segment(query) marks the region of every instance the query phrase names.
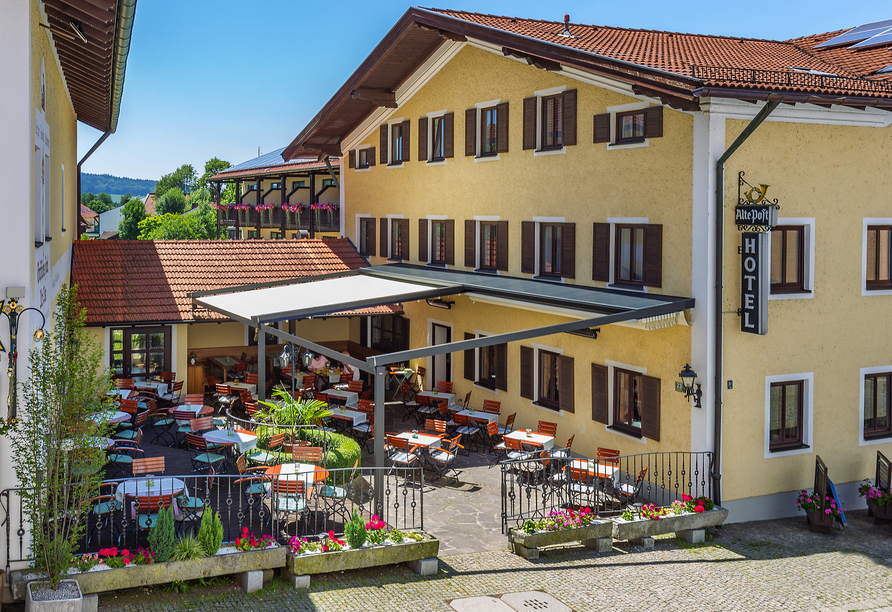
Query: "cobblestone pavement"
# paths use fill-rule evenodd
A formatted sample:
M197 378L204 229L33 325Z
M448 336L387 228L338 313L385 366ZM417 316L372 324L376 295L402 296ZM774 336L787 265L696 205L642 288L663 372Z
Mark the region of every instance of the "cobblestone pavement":
M808 533L803 518L730 525L717 532L713 540L701 545L687 545L670 538L658 538L655 550L642 550L620 542L611 553L597 554L580 547L550 548L539 560L527 561L502 550L441 556L439 575L421 578L402 566L315 576L309 590L294 590L279 579L257 594L245 595L230 584L213 587L195 587L186 595L165 594L162 590L138 590L100 597L100 610L129 612L212 611L325 611L348 612L356 610L397 611L448 611L451 599L532 590L545 591L577 611L725 611L732 610L805 611L892 610L892 529L870 524L863 510L852 514L847 532L826 535Z

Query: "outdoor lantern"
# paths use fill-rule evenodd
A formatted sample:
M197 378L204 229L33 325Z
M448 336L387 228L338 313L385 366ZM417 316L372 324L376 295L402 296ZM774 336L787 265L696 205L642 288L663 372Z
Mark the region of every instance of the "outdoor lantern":
M694 397L694 407L698 408L702 408L700 401L702 394L701 385L697 382L695 390L695 380L697 376L696 372L692 370L689 364L686 364L682 371L679 374L685 394L685 398Z
M7 304L5 300L0 300L0 313L6 316L9 324L10 346L7 352L9 360L7 372L9 379L9 395L7 401L8 410L7 415L7 421L14 423L17 418L17 396L15 391L17 387L17 362L18 352L17 341L19 321L22 314L29 311L33 311L40 315L41 321L33 335L34 341L40 341L44 338L45 315L37 308L33 307L25 308L18 304L17 298L11 298ZM0 342L0 351L7 350ZM7 295L11 294L7 288Z
M304 368L308 368L314 358L314 356L310 351L306 351L301 354L301 361L304 367Z
M288 346L284 346L282 350L278 357L283 368L288 368L291 364L291 353L293 349L290 351Z

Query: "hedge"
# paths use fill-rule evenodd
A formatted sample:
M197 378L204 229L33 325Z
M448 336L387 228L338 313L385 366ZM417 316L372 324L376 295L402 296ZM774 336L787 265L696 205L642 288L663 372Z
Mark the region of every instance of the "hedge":
M321 446L325 452L325 467L330 469L351 468L361 459L361 448L355 440L347 436L336 433L327 433L319 429L300 428L295 431L297 438L310 442L313 446ZM288 432L290 438L290 430L279 428L261 426L257 428L256 432L262 440L272 434L283 432ZM280 453L279 463L291 463L291 455L286 453Z

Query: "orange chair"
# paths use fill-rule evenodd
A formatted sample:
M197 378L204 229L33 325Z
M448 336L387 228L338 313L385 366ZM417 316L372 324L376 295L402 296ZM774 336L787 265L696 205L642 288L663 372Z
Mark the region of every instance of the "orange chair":
M441 393L453 393L453 383L448 381L437 381L436 386L436 390Z
M552 422L542 421L538 421L537 431L538 433L549 436L554 437L556 436L557 424Z
M488 399L483 401L483 412L491 414L500 414L501 401L489 400Z

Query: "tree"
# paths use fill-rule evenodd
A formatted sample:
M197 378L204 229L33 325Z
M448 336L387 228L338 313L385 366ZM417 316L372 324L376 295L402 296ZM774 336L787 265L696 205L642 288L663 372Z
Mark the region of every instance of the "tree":
M191 164L184 164L172 173L162 176L160 180L156 183L155 192L155 197L159 199L170 189L175 187L179 188L182 193L187 194L191 192L195 184L196 178L196 172Z
M202 240L218 238L216 222L216 210L204 204L199 206L197 210L184 214L166 214L149 217L139 222L139 240ZM225 230L221 229L221 235L225 235Z
M215 157L205 163L205 171L198 180L196 184L196 188L208 188L207 179L232 166L229 162L228 162Z
M81 194L81 204L88 207L94 212L98 214L111 210L117 207L117 206L112 200L109 194L105 193L101 193L97 195L87 192Z
M162 215L167 214L181 214L185 212L186 208L186 199L182 191L177 186L169 189L159 198L155 207L156 214Z
M127 202L124 207L123 213L123 217L120 222L118 230L120 239L133 240L138 238L139 234L139 222L146 218L146 213L144 203L136 197Z

